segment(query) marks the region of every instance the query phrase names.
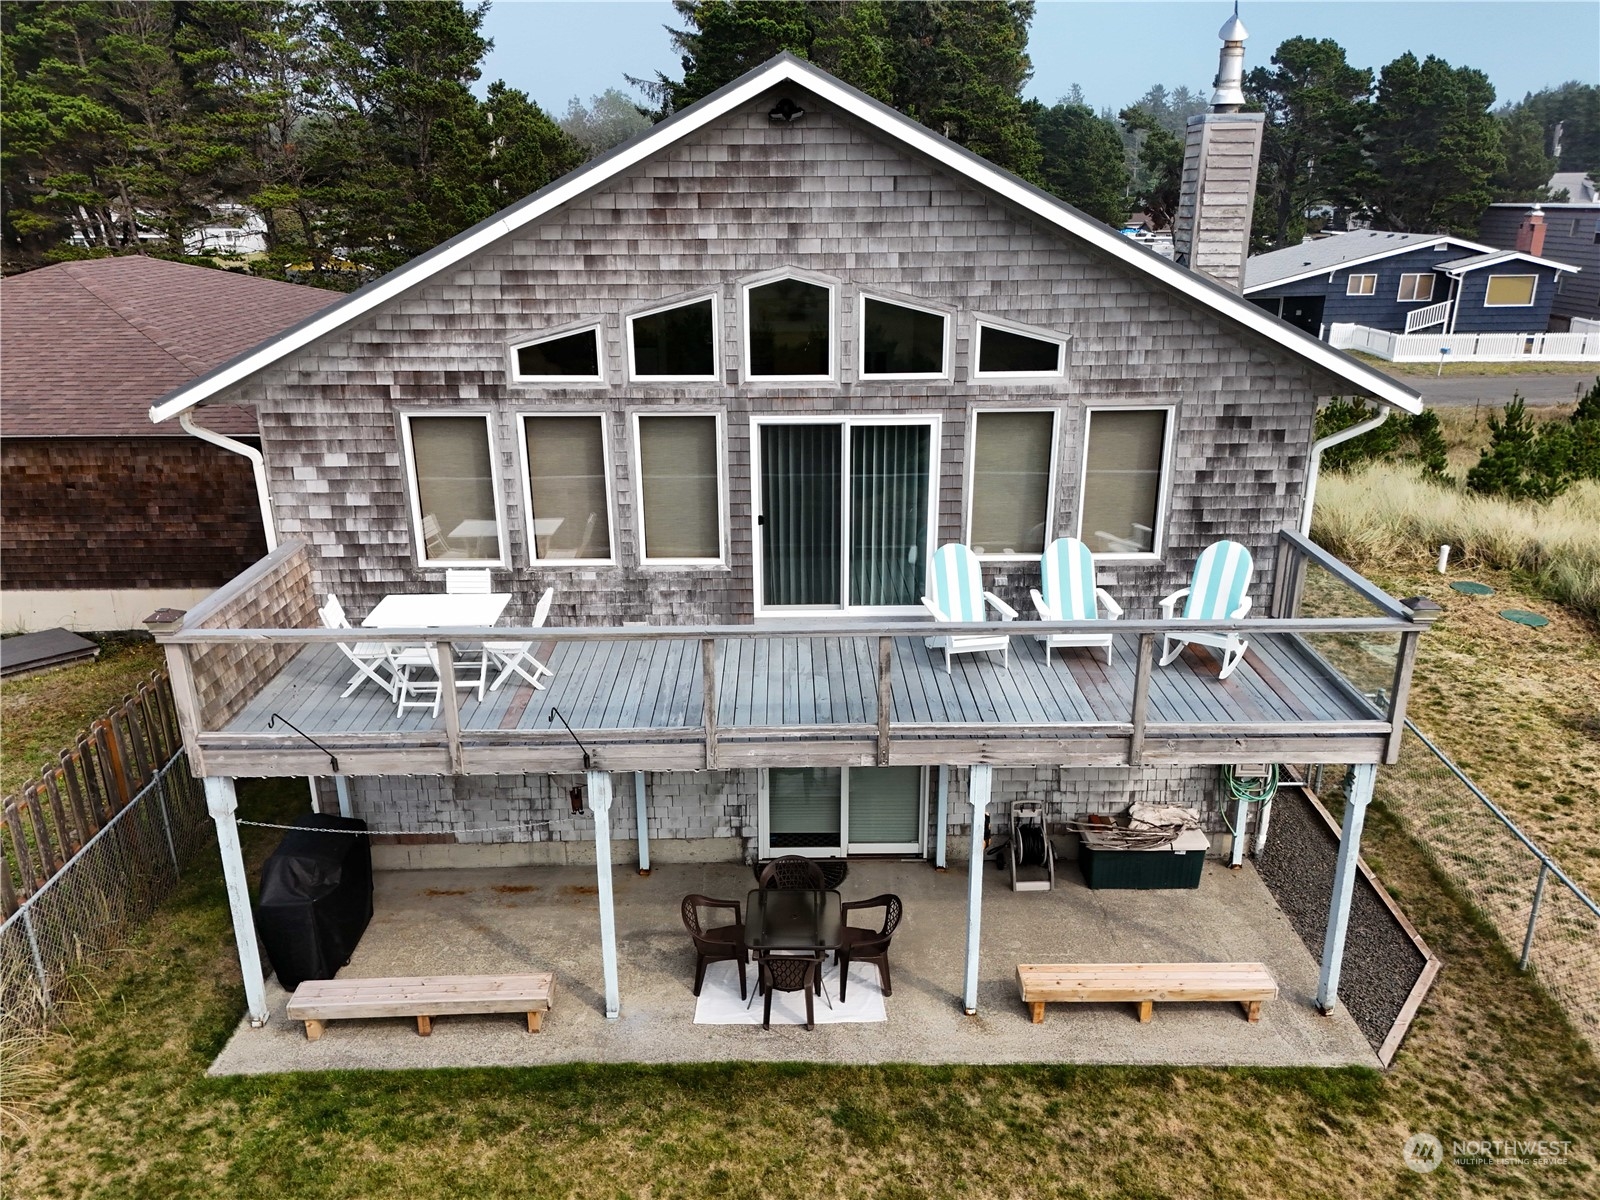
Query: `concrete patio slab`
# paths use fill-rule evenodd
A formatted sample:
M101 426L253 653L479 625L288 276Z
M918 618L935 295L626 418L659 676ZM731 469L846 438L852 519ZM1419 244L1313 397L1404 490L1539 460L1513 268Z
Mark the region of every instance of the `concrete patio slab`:
M756 1060L861 1063L1091 1063L1284 1066L1379 1066L1374 1052L1346 1012L1323 1016L1312 1007L1317 967L1250 864L1238 873L1209 861L1198 891L1091 892L1070 863L1062 864L1054 892L1014 894L994 868L986 869L978 1015L961 1013L967 877L964 863L940 874L923 862L855 861L841 890L847 899L896 891L907 907L892 950L893 984L886 1023L774 1028L694 1025L693 952L677 915L680 898L692 892L742 899L754 884L749 868L726 864L660 866L647 878L621 866L614 873L622 1016L604 1019L593 869L570 867L380 872L376 878L376 914L343 977L554 971L554 1005L540 1034L528 1034L518 1016L440 1017L426 1039L400 1019L335 1021L315 1044L283 1014L288 996L273 980L267 985L272 1018L262 1030L242 1024L209 1070L215 1075L327 1070L533 1065L576 1061L650 1063ZM1281 992L1251 1025L1234 1004L1157 1004L1152 1024L1139 1025L1132 1005L1051 1005L1043 1025L1033 1026L1016 992L1018 962L1253 960L1270 966Z

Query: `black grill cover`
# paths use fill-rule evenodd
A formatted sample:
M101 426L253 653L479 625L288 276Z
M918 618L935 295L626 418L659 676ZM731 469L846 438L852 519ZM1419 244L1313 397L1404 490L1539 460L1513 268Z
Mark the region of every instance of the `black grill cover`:
M256 923L262 945L283 987L292 992L303 980L330 979L350 959L373 913L373 888L370 846L365 821L326 814L310 814L299 819L294 830L288 831L263 868Z

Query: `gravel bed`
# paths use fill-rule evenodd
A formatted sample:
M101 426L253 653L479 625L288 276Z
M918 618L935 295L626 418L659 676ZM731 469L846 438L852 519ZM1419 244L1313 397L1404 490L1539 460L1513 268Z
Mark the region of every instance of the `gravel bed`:
M1424 957L1363 875L1357 874L1338 996L1375 1050L1382 1046L1425 965ZM1257 871L1305 945L1320 965L1339 840L1298 789L1285 789L1275 798L1264 856L1254 861Z

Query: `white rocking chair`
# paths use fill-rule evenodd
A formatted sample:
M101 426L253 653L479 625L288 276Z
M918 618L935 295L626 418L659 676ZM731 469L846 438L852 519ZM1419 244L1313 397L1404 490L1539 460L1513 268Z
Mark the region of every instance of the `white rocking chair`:
M1238 543L1226 540L1211 544L1202 553L1196 565L1190 586L1173 593L1159 602L1163 619L1174 619L1178 601L1185 599L1182 617L1211 620L1237 620L1246 616L1251 606L1248 589L1253 571L1253 561L1249 549ZM1168 665L1180 655L1186 644L1200 644L1223 650L1223 659L1218 679L1226 680L1243 659L1248 647L1247 640L1235 632L1186 631L1165 633L1161 666Z

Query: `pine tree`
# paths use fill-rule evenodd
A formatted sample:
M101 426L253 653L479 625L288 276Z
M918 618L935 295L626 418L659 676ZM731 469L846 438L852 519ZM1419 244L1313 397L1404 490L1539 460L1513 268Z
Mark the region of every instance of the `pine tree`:
M1070 103L1064 100L1050 107L1030 101L1024 109L1041 149L1041 175L1044 186L1056 196L1109 224L1118 225L1128 216L1130 179L1124 160L1121 136L1115 124L1096 116L1086 105Z

